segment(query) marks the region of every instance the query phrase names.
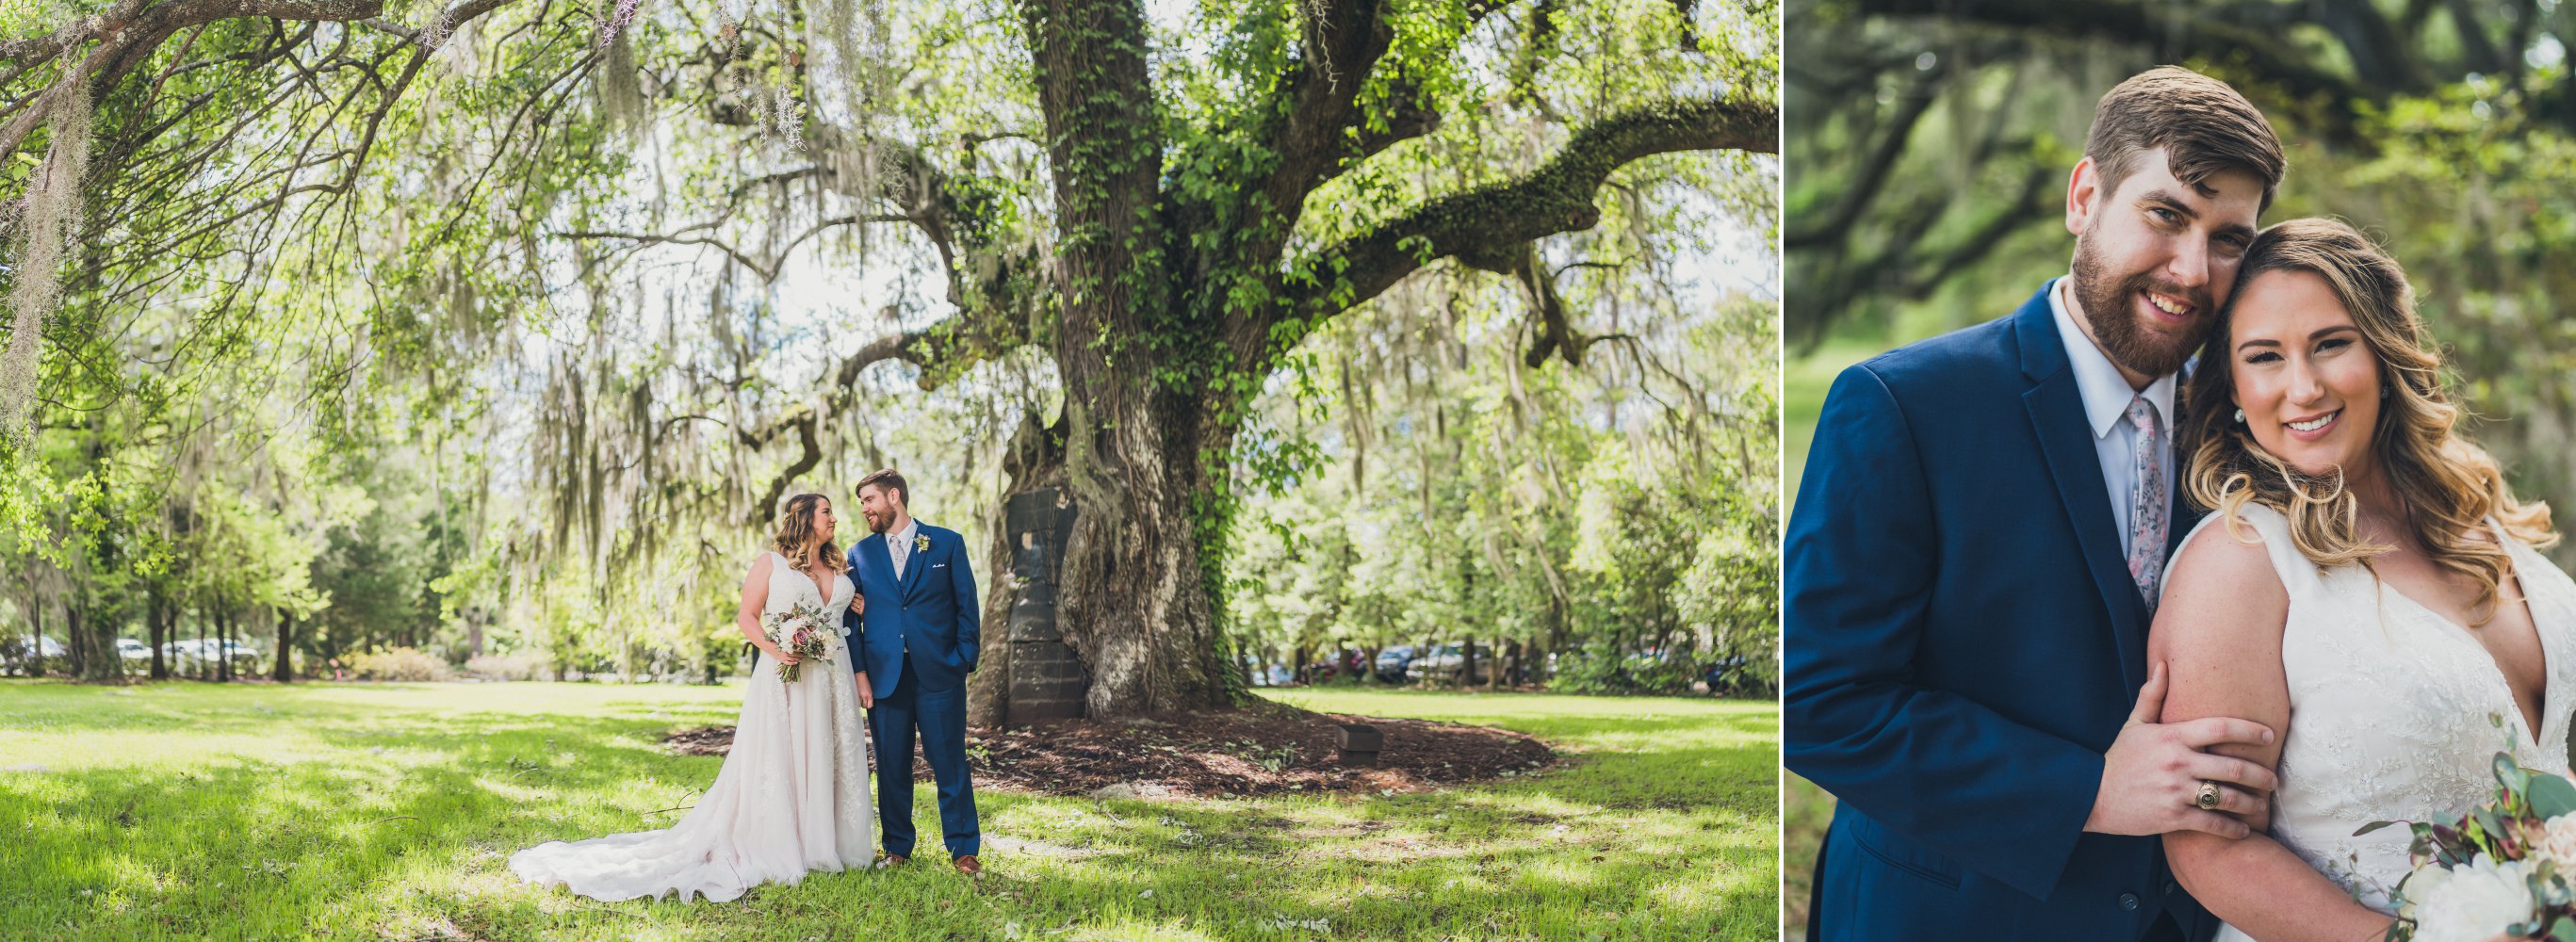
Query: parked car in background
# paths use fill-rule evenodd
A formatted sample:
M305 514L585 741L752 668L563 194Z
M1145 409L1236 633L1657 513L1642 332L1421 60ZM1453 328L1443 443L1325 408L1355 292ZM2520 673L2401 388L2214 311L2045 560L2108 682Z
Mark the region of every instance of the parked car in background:
M130 665L149 663L151 656L151 647L138 639L120 638L115 642L120 658Z
M68 655L63 644L50 638L31 639L25 635L0 636L0 673L15 676L23 676L29 672L30 661L40 656L49 670L62 670L61 660Z
M220 653L231 657L236 673L256 672L265 657L262 653L237 641L221 642L214 639L185 639L173 642L168 647L168 653L175 669L190 671L201 669Z
M1456 644L1436 644L1413 659L1405 675L1414 681L1432 680L1455 684L1482 683L1491 673L1496 649L1489 646L1478 646L1474 677L1466 676L1465 656L1462 647Z
M1379 680L1390 683L1401 683L1407 680L1410 667L1415 655L1415 649L1410 645L1388 647L1381 650L1374 663L1374 672Z

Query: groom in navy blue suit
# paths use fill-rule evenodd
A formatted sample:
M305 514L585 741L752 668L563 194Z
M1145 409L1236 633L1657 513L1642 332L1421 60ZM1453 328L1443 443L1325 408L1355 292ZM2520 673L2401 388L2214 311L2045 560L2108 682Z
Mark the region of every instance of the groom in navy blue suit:
M904 864L914 851L912 758L916 740L934 775L945 846L960 872L980 874L980 832L965 750L966 676L976 668L980 651L980 605L963 540L955 531L917 523L908 513L909 488L901 474L882 469L861 479L858 490L862 511L873 535L853 542L848 563L863 604L850 609L843 628L856 655L861 704L868 709L877 762L879 818L885 866Z
M1829 391L1785 538L1784 764L1840 799L1816 866L1808 938L1828 940L2205 940L2217 924L2169 875L2157 835L2186 828L2242 838L2246 825L2222 813L2256 809L2272 785L2271 771L2207 754L2212 744L2268 738L2260 725L2221 717L2161 725L2162 667L2145 663L2145 642L2164 560L2192 522L2173 485L2185 463L2172 447L2176 376L2207 333L2284 170L2280 145L2262 115L2224 83L2171 67L2138 75L2104 96L2067 190L2066 227L2077 236L2071 275L2050 281L2010 316L1899 349L1846 369Z

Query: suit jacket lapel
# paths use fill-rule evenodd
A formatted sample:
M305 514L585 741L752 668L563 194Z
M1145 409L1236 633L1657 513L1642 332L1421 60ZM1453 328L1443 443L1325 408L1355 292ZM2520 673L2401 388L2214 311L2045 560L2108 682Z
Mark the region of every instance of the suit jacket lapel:
M928 568L927 551L920 549L920 540L928 536L928 530L924 527L915 526L915 542L908 553L899 584L902 595L907 601L911 599L915 587L921 580L922 570Z
M2015 314L2015 330L2025 374L2035 383L2024 395L2024 404L2048 465L2061 502L2073 526L2083 555L2108 612L2120 653L2120 671L2131 689L2143 684L2145 606L2128 570L2098 458L2083 413L2081 396L2055 324L2045 289Z
M894 582L892 565L889 551L885 540L879 534L871 534L864 539L860 553L886 583L890 584Z

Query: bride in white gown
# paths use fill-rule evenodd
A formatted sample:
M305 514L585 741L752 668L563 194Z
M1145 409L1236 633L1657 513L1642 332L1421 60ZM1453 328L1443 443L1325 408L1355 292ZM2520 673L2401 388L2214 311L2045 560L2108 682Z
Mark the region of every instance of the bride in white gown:
M2284 731L2272 746L2223 748L2236 759L2277 766L2279 787L2268 797L2217 786L2218 805L2246 819L2256 833L2238 842L2192 831L2166 835L2166 852L2181 886L2226 923L2218 938L2378 940L2392 921L2387 895L2411 869L2406 827L2354 834L2372 821L2448 822L2493 796L2492 756L2506 750L2525 766L2564 774L2576 670L2576 583L2532 549L2555 541L2545 505L2517 503L2490 457L2453 430L2459 411L2446 401L2436 357L2399 266L2352 228L2329 220L2292 220L2265 232L2248 248L2235 289L2192 376L2186 429L2192 499L2212 511L2175 557L2153 628L2149 655L2170 668L2163 720L2239 716Z
M673 894L727 902L762 882L797 883L805 873L864 866L874 854L874 804L853 665L839 630L839 619L855 595L842 554L832 541L836 520L829 500L815 493L790 498L775 541L777 552L765 552L750 566L737 619L745 637L760 648L729 753L711 787L682 819L667 830L626 833L569 843L554 841L514 853L508 866L525 881L566 886L576 894L611 901ZM763 634L762 615L788 612L801 602L827 612L828 663L805 662L795 683L782 682L777 667L795 661Z

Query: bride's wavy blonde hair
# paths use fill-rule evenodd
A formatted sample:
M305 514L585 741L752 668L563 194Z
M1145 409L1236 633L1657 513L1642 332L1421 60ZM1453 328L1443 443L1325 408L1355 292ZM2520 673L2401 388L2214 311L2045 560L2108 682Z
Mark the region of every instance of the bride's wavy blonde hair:
M2456 429L2463 411L2449 400L2438 353L2414 307L2414 296L2399 264L2350 225L2331 219L2295 219L2268 228L2250 245L2238 271L2229 304L2221 309L2187 388L2179 439L2190 457L2185 486L2198 506L2222 514L2231 534L2244 541L2238 513L2249 501L2271 507L2286 516L2295 549L2321 569L2368 561L2395 548L2366 542L2356 534L2358 503L2339 468L2324 475L2307 475L2266 451L2233 416L2231 328L2234 305L2254 279L2268 272L2309 272L2321 277L2345 307L2377 362L2385 394L2371 443L2386 482L2407 512L2406 524L2442 569L2468 576L2479 585L2472 627L2490 621L2511 563L2505 547L2492 539L2473 539L2493 516L2513 538L2541 548L2557 542L2546 503L2516 501L2494 459Z
M812 561L812 545L816 535L815 516L818 506L828 499L819 493L805 493L789 498L774 531L773 544L775 551L789 560L792 566L801 572L807 571ZM822 547L831 572L837 573L846 568L846 560L833 540L823 540Z

